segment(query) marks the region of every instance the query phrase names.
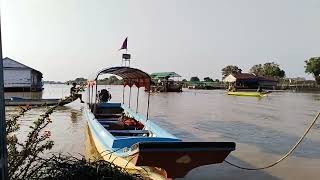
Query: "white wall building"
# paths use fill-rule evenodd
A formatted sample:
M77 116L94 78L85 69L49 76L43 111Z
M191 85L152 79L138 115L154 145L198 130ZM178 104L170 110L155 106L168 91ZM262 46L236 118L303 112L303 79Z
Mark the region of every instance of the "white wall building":
M15 92L36 91L42 91L42 73L32 68L7 57L3 59L4 84L5 90L7 92L13 91Z

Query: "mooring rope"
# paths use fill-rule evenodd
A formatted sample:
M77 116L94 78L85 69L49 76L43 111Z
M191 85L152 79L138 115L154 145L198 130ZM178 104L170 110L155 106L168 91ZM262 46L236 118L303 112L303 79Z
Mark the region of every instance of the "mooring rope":
M278 160L276 162L272 163L269 165L263 167L255 168L244 167L239 165L237 165L226 160L223 161L230 165L235 167L238 168L246 170L261 170L265 169L270 168L278 164L282 161L286 159L289 155L291 155L294 150L299 146L311 129L316 122L320 115L320 111L315 117L312 122L306 130L302 137L298 140L294 146L283 156Z

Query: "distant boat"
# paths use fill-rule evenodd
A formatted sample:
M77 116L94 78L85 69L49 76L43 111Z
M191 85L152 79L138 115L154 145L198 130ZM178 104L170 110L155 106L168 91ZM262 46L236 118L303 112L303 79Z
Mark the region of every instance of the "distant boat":
M182 92L183 83L177 80L174 79L182 77L178 74L174 72L159 72L157 73L153 73L150 75L152 79L152 83L150 87L150 89L152 92ZM146 91L150 90L147 88L146 87Z
M153 92L182 92L182 90L183 84L179 82L170 80L163 80L160 82L156 83L156 85L152 85L150 89ZM148 91L148 89L145 90Z
M231 151L235 150L235 142L185 142L161 128L148 118L148 114L150 98L150 90L148 93L147 113L146 117L137 112L138 108L134 111L130 105L131 89L130 92L128 106L124 104L124 88L123 93L123 102L119 103L101 102L101 99L97 99L101 94L97 96L98 80L99 76L105 74L113 74L123 78L124 86L132 87L134 84L138 89L137 93L139 93L139 87L146 87L150 89L151 78L148 74L138 69L127 67L114 67L100 70L97 75L89 81L87 90L88 96L88 101L85 108L86 117L91 135L96 148L104 160L114 163L116 165L126 169L129 173L138 173L151 179L163 179L184 177L189 171L197 167L210 164L222 163ZM139 96L137 94L137 105L138 105Z
M228 95L239 96L246 96L259 97L263 97L267 96L267 94L271 93L269 92L253 92L247 91L249 92L241 91L235 91L237 92L228 91L227 95L228 93Z
M60 99L26 99L17 97L13 97L10 99L5 99L5 106L52 106L57 104L62 100ZM62 106L72 102L74 100L70 100L68 101L64 101L64 103L60 105Z

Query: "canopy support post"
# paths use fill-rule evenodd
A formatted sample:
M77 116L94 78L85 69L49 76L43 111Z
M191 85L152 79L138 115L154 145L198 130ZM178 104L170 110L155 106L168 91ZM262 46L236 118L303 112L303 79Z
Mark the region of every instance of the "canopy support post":
M129 97L129 109L131 106L131 92L132 86L130 86Z
M95 105L97 102L97 91L98 93L97 86L98 79L95 84Z
M136 113L138 113L139 99L139 90L140 88L138 86L137 95L137 101L136 105L137 103L136 108Z
M91 109L93 112L93 84L91 87L91 100L90 101Z
M122 99L122 104L124 104L124 98L125 90L125 86L123 86Z
M87 100L86 98L87 102L90 102L90 86L88 81L87 84L89 90L87 90Z
M150 100L150 91L151 93L150 88L152 87L149 86L148 98L147 107L147 111L146 120L150 119L149 118L149 114Z

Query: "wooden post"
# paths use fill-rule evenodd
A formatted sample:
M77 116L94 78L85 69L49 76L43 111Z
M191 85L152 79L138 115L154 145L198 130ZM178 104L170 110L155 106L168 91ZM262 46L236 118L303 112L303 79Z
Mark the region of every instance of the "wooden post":
M6 139L6 124L5 115L4 96L4 84L3 67L2 48L1 29L1 19L0 22L0 179L5 180L9 179L8 178L7 150Z
M122 99L122 104L124 104L124 98L125 90L125 86L123 86Z

